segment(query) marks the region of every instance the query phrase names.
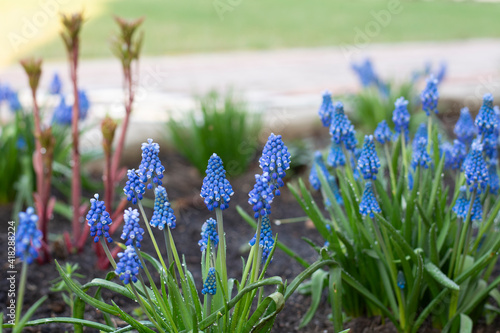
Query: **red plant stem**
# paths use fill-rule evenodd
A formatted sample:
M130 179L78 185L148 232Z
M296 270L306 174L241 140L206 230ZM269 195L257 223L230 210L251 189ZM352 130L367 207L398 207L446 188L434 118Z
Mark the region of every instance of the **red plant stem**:
M109 148L105 153L105 168L103 177L105 190L105 194L104 199L106 207L111 211L112 209L112 202L114 193L114 181L111 170L111 147L109 147Z
M80 237L81 231L80 222L79 224L80 216L81 186L80 169L79 137L78 123L79 117L79 100L77 84L77 73L78 59L79 41L77 40L73 43L73 47L69 54L70 69L70 73L73 86L74 102L72 112L72 137L73 141L72 148L72 168L73 172L72 181L72 195L73 217L72 221L73 231L73 238L75 245Z
M111 167L111 181L113 185L111 191L112 194L114 194L114 183L117 181L116 176L117 171L119 167L127 131L129 123L130 114L131 114L134 95L132 82L131 67L124 67L123 70L124 73L125 89L127 91L127 95L125 101L125 108L126 112L122 128L116 150L113 155L113 159ZM111 207L108 208L112 211Z

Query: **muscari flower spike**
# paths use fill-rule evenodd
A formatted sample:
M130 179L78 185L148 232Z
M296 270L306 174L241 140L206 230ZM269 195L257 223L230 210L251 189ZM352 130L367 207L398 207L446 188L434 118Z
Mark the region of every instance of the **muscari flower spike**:
M79 106L79 120L83 120L87 117L89 108L90 108L90 103L87 96L86 92L82 90L78 90Z
M479 195L476 195L472 208L471 217L471 221L475 222L479 222L482 221L482 207L481 200ZM477 227L477 224L475 224L473 225Z
M155 189L155 193L154 210L153 215L150 221L150 225L154 227L158 227L159 230L163 230L166 224L170 229L174 229L176 226L176 218L174 212L168 199L166 190L163 186L159 186Z
M406 282L404 274L402 271L399 271L397 275L397 286L401 289L403 290L405 288L406 284Z
M200 196L204 198L204 202L209 210L211 211L215 208L219 208L223 210L227 209L231 198L234 192L229 182L226 178L226 172L223 166L223 162L218 155L214 153L209 159L206 171L206 176L203 181Z
M202 294L204 294L215 295L217 291L216 282L216 272L215 268L211 267L210 267L208 272L207 277L203 285Z
M477 126L479 135L487 135L494 132L499 126L498 122L498 118L493 107L493 98L492 94L488 93L483 96L483 103L475 120L475 125Z
M90 227L90 235L94 238L94 242L97 243L102 235L110 244L113 241L109 233L109 229L112 222L110 215L106 210L105 202L99 200L99 195L95 193L94 198L90 198L90 209L86 216L87 223Z
M263 149L262 155L259 160L259 165L263 172L269 174L271 182L275 188L274 194L279 197L280 193L279 188L284 186L283 178L286 176L286 170L290 169L290 154L286 145L283 143L281 135L276 135L272 132Z
M262 248L262 263L266 262L273 248L274 244L274 239L272 233L270 220L268 216L262 218L261 230L260 235L259 247ZM249 245L254 246L256 242L256 233L253 238L250 240Z
M488 167L483 157L482 144L475 140L472 144L471 149L463 165L465 175L467 183L471 192L476 188L479 195L486 187L489 181Z
M124 224L121 239L126 241L124 245L128 245L137 246L139 249L141 246L141 242L143 239L144 229L140 227L139 218L139 213L137 209L133 209L129 207L128 209L124 211Z
M465 159L467 152L466 145L462 142L458 140L454 140L453 145L447 142L443 143L440 148L441 148L441 152L445 154L445 163L444 168L447 169L456 170L460 169Z
M422 105L422 108L428 117L431 112L438 113L437 106L439 97L438 86L438 82L432 74L427 80L425 89L421 93L420 97Z
M38 256L38 249L40 249L42 245L41 241L42 237L42 232L37 229L38 216L35 214L35 210L31 207L28 207L26 212L19 212L19 223L17 228L15 248L16 256L30 265Z
M334 106L335 111L329 130L329 132L332 137L332 142L338 145L344 144L347 150L352 150L356 147L357 143L354 127L344 112L344 108L342 102L337 102Z
M359 157L357 165L359 169L363 175L364 179L371 179L375 180L377 174L380 167L380 161L376 152L375 147L373 135L366 135L364 140L363 147L361 152L361 156Z
M309 180L311 185L315 190L319 190L321 187L321 185L317 170L317 168L319 168L325 177L326 178L327 178L329 174L323 159L323 155L320 151L316 151L314 157L313 163L311 169L309 177Z
M358 76L359 79L363 87L367 87L373 84L378 84L379 80L379 79L374 70L370 58L369 60L368 58L358 64L354 63L351 64L351 67Z
M7 96L7 100L10 110L14 112L23 109L19 100L18 93L11 90L10 90Z
M141 181L136 169L129 169L127 172L127 177L128 179L124 188L123 189L128 201L130 201L134 204L137 204L137 200L142 200L146 187Z
M52 120L52 124L56 123L60 125L68 126L71 125L72 119L72 107L71 105L67 106L65 100L64 96L61 96L59 105L55 108L53 113Z
M460 116L454 127L454 132L458 139L469 147L473 140L476 136L478 131L475 125L472 117L467 107L463 107L460 112Z
M395 125L395 131L399 134L404 133L406 139L408 136L408 128L410 119L410 115L407 108L409 102L403 98L405 97L401 97L396 100L392 119Z
M498 142L499 136L497 130L493 132L489 133L484 136L483 143L483 149L486 156L490 159L496 159L498 156Z
M158 143L153 142L153 139L149 138L146 143L142 143L141 149L142 151L142 159L138 171L141 181L146 184L148 189L153 189L153 183L157 185L162 185L163 171L164 173L165 169L160 160L158 155L160 148ZM149 182L151 179L152 183Z
M327 158L327 162L331 167L336 168L342 166L344 166L346 162L346 158L341 146L333 142L332 141L329 153Z
M420 138L424 138L427 142L428 135L427 137L427 127L426 123L421 123L418 128L413 139L412 144L412 149L415 150L416 150L418 146L418 142Z
M256 174L255 177L256 182L253 189L249 193L249 198L248 203L253 206L254 216L256 218L265 216L271 214L271 204L274 198L274 194L273 193L274 187L267 172L265 172L261 175Z
M374 132L374 136L382 145L391 141L393 134L386 121L387 120L382 120L377 126L377 127Z
M58 74L59 73L54 73L54 74L49 87L49 94L56 95L61 93L62 83L62 82Z
M427 151L427 141L425 138L421 137L417 141L415 149L413 151L412 161L411 164L414 170L415 169L419 166L423 167L426 169L431 165L432 161L431 157L430 156Z
M118 253L119 263L118 261L117 266L115 272L123 282L126 285L131 282L137 282L137 277L139 273L139 269L143 267L136 252L134 246L128 245L124 252Z
M337 184L337 182L334 176L332 175L328 175L327 181L330 188L338 204L342 206L343 204L343 199ZM330 208L331 204L331 203L327 196L325 199L325 206Z
M322 122L323 126L328 127L330 126L334 111L332 100L331 93L330 91L325 91L323 94L322 99L323 97L322 103L318 111L318 114Z
M210 242L213 248L217 247L219 240L219 239L217 231L217 222L213 218L209 218L202 226L201 231L201 239L198 243L201 252L205 251L208 245L208 241L210 238Z
M497 169L498 160L490 160L488 168L489 178L489 182L490 192L494 194L498 194L498 190L500 189L500 181Z
M462 187L461 185L459 195L452 209L453 212L456 213L458 218L465 219L467 214L468 206L469 203L467 197L467 189L465 185L463 185Z
M363 216L364 217L368 215L372 218L374 217L374 213L381 213L381 209L374 195L371 182L366 182L364 191L363 192L362 198L361 202L359 206L359 211Z

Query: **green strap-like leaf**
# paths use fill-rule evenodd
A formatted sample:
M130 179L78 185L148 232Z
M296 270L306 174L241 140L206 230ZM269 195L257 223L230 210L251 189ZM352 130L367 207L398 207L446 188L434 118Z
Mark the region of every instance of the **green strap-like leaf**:
M442 272L438 267L431 262L430 261L425 264L425 268L428 273L439 283L443 286L447 288L452 290L459 291L460 289L459 285L454 281L447 277L447 275Z
M460 329L459 333L472 333L473 325L473 323L471 319L466 315L462 313L461 315L460 313Z
M57 323L61 323L76 324L100 330L106 332L114 332L115 328L96 322L68 317L58 317L54 318L49 318L39 319L27 322L24 326L26 327L31 326L35 326L47 324ZM15 325L9 324L4 324L2 328L11 328Z
M325 271L320 269L312 274L311 281L311 305L306 313L303 317L301 322L299 325L299 329L300 329L307 325L313 317L316 312L320 302L322 293L324 286L325 278L329 273Z
M36 310L47 298L47 296L44 296L41 298L31 306L28 310L20 320L15 326L13 332L14 333L21 332L23 328L28 321Z

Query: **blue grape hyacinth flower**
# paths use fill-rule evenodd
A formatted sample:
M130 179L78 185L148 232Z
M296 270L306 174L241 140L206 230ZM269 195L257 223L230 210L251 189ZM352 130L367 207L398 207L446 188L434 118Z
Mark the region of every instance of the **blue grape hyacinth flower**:
M422 138L424 138L427 142L428 137L427 132L427 124L425 123L421 123L418 128L413 139L412 144L412 149L415 150L417 149L419 139Z
M123 282L126 285L133 281L133 283L137 282L140 268L142 268L142 265L138 256L133 246L128 245L124 252L118 253L119 263L118 261L117 266L115 272Z
M341 146L333 142L332 141L329 153L327 158L327 162L331 167L335 168L346 165L346 158Z
M317 167L319 168L325 177L326 178L328 177L329 173L324 162L322 153L320 151L316 151L315 153L313 162L309 176L309 180L311 185L315 190L319 190L321 187L319 176L317 171Z
M352 150L356 147L357 143L354 127L348 118L345 114L343 104L340 102L336 102L334 106L335 111L329 130L329 132L332 137L332 142L338 145L344 144L347 150Z
M9 107L12 112L18 111L22 109L22 106L19 100L18 93L11 90L10 90L7 96L7 100Z
M176 226L176 218L174 212L168 199L166 190L163 186L159 186L155 189L155 193L154 210L153 215L150 221L150 225L154 227L158 227L159 230L163 230L166 224L170 229L174 229Z
M478 222L482 221L482 207L481 200L479 195L476 195L472 208L471 215L471 221L476 222ZM477 226L476 224L473 225Z
M443 143L440 148L441 148L441 152L445 154L445 162L444 169L458 170L461 168L467 154L467 150L466 145L462 142L458 140L454 140L453 145L447 142Z
M104 237L109 244L113 241L109 233L109 229L112 222L110 215L106 210L106 207L104 201L99 200L99 195L95 193L94 198L90 198L90 209L86 216L87 223L90 227L90 236L94 238L94 242L97 243L100 237Z
M31 264L38 256L38 249L40 249L42 245L41 241L43 236L41 231L37 229L38 216L35 214L35 210L31 207L28 207L26 211L19 213L19 223L17 229L15 240L15 252L17 257L28 264Z
M280 194L279 188L284 186L283 178L286 176L286 172L290 167L290 154L287 147L282 140L282 136L271 133L263 149L262 155L259 160L259 165L263 172L269 174L271 182L275 188L274 194L278 197Z
M160 160L158 154L159 156L160 147L158 143L153 142L153 139L149 138L146 143L142 143L141 149L142 151L142 159L138 171L138 173L143 183L146 184L148 189L153 189L153 183L157 185L162 185L162 180L165 169Z
M254 216L256 218L263 217L271 213L271 204L274 198L273 192L274 188L268 173L266 172L261 175L255 175L256 182L253 189L249 193L249 198L248 203L253 206Z
M437 108L439 96L438 87L438 79L437 81L432 74L427 80L425 89L421 92L420 97L423 111L429 116L433 112L437 114L438 112Z
M261 230L260 235L259 246L262 250L262 263L266 262L273 248L274 244L274 239L272 234L270 218L266 216L262 218ZM253 238L250 240L249 245L254 246L256 242L257 235L255 234Z
M139 249L141 246L141 242L143 239L144 229L140 227L139 218L139 213L137 209L133 209L129 207L128 209L124 211L124 223L123 230L121 235L121 239L126 241L124 245L128 245L137 246Z
M483 143L483 149L486 157L490 159L496 159L498 156L498 142L499 136L497 131L496 130L493 132L489 133L484 136Z
M408 128L410 120L410 115L407 108L409 102L403 98L405 97L401 97L396 100L395 105L395 110L394 108L392 119L395 125L395 131L399 134L404 133L406 139L408 136Z
M373 84L377 86L379 79L373 68L372 63L370 59L366 58L358 64L354 63L351 64L351 67L356 74L357 74L360 81L363 87L367 87Z
M203 224L201 230L201 239L198 243L201 252L205 251L208 245L208 240L210 239L211 246L214 248L217 247L219 241L219 237L217 231L217 223L215 219L211 218L210 218L205 222Z
M386 143L391 142L392 136L393 138L393 133L389 127L386 121L387 120L382 120L377 126L377 127L374 132L374 135L375 139L383 145Z
M67 126L71 125L72 121L72 106L66 104L64 96L60 96L60 101L58 105L54 110L52 118L52 124L56 123L60 125Z
M200 196L204 199L204 203L210 211L216 208L223 210L227 209L232 196L234 192L229 182L226 177L226 173L221 158L215 152L209 159L206 171L206 175L203 181Z
M459 195L452 209L453 212L456 213L458 218L465 219L466 217L467 212L469 204L469 202L467 198L467 189L465 185L461 186L459 191Z
M432 161L431 157L430 156L427 151L427 139L420 137L416 143L415 147L413 151L412 160L411 164L413 168L414 169L415 169L419 166L424 167L426 170L431 165Z
M56 95L61 93L62 86L62 82L58 74L59 73L54 73L53 77L50 83L49 90L49 94Z
M454 132L458 140L459 140L468 146L472 143L478 132L477 128L474 123L473 119L468 108L465 107L460 110L460 116L454 127Z
M322 122L323 126L328 127L330 126L334 111L332 100L331 93L330 91L326 91L323 93L322 100L323 98L322 103L318 111L318 114Z
M82 90L78 90L79 114L79 119L82 120L86 119L87 115L88 115L88 111L90 107L90 103L88 98L86 92Z
M332 175L328 175L327 181L330 188L338 204L342 206L344 204L342 196L338 187L337 182L334 176ZM326 207L330 207L332 203L330 201L327 196L325 199L325 205Z
M203 285L202 294L204 294L215 295L217 291L216 280L216 272L215 268L211 267L210 267L208 271L207 277Z
M465 161L463 166L466 179L468 185L471 192L476 188L479 195L486 187L489 181L489 177L488 168L486 163L483 157L483 145L477 141L474 141L472 144L471 149Z
M363 193L361 202L359 206L359 211L362 216L365 217L368 215L372 218L374 217L374 213L381 213L381 209L374 195L371 182L366 182L365 187Z
M136 169L129 169L127 172L127 177L128 179L123 189L128 201L131 201L133 204L137 204L137 200L142 200L145 192L146 186L142 183Z
M494 194L498 194L498 190L500 189L500 181L497 169L498 164L498 160L491 160L490 159L488 168L489 178L489 182L490 192Z
M364 140L363 147L361 151L361 155L358 160L357 166L363 175L364 179L371 179L375 180L377 174L380 167L380 161L377 154L375 147L373 135L366 135Z
M498 122L498 118L493 107L493 98L492 94L488 93L483 96L483 103L475 120L475 125L477 126L479 135L485 136L494 132L499 126Z

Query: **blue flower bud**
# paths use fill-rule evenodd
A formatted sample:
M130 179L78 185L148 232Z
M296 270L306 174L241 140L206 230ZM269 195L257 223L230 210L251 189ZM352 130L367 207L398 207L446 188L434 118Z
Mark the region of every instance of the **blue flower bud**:
M141 181L146 184L148 189L153 189L153 183L157 185L162 185L163 172L166 171L159 158L159 152L160 148L158 143L154 143L152 139L148 139L146 143L142 143L141 149L142 151L142 159L138 171ZM148 183L151 179L152 183Z
M208 245L208 241L210 238L210 241L212 248L216 248L218 244L219 240L219 239L217 231L217 221L212 218L210 218L202 225L201 234L202 237L198 244L200 247L200 251L205 251Z
M35 210L31 207L28 207L26 212L19 212L19 223L17 228L15 244L15 252L17 257L29 264L31 264L34 259L38 258L38 249L40 249L42 245L41 241L43 236L41 231L37 229L38 216L35 214Z
M141 242L143 239L144 229L140 227L139 218L139 213L137 209L133 209L129 207L128 209L124 211L124 224L121 239L126 241L125 244L128 245L137 246L139 249L141 246Z
M94 238L94 242L97 243L100 237L104 237L109 244L113 241L109 233L109 229L112 222L110 215L106 210L105 202L99 200L99 195L95 193L94 198L90 198L90 209L86 216L87 223L90 227L90 236Z
M359 210L360 214L364 217L368 215L372 218L374 217L374 213L381 213L381 210L379 205L374 195L371 182L366 182L364 191L363 192L362 198L361 202L359 206Z
M117 266L115 272L123 282L125 285L130 283L131 281L135 283L138 280L137 277L139 273L139 269L143 267L138 256L133 246L128 245L124 252L118 253L119 263L118 261Z
M438 113L437 106L439 97L438 86L437 88L438 82L432 74L427 80L425 89L421 93L420 97L422 104L422 108L428 117L431 112Z
M216 276L216 272L215 268L211 267L210 267L208 272L207 277L203 285L202 294L204 294L215 295L217 291Z
M134 204L137 204L137 200L142 200L146 187L141 181L136 169L129 169L127 172L127 177L128 179L124 188L124 192L126 196L128 201L130 201Z
M158 227L159 230L163 230L166 224L170 229L174 229L176 226L176 218L173 210L168 199L166 190L163 186L159 186L155 189L155 193L154 210L153 215L150 221L150 225L154 227Z
M227 209L231 198L234 192L229 182L226 178L226 172L223 166L223 162L218 155L214 153L209 159L206 171L206 176L203 181L200 195L204 198L204 202L209 210L211 211L215 208L219 208L223 210Z
M375 147L373 135L366 135L364 141L362 150L361 155L358 160L358 167L363 175L364 179L371 179L375 180L378 172L378 168L380 168L380 161L376 152Z

